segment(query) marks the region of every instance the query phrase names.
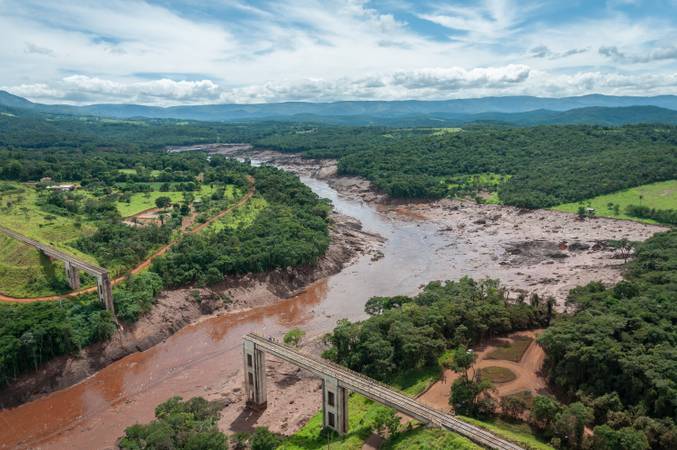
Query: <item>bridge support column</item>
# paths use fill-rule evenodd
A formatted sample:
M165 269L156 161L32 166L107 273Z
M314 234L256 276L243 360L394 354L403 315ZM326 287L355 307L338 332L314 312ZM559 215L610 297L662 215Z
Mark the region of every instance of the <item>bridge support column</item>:
M79 270L75 267L68 261L64 261L65 270L66 276L67 281L72 290L76 290L80 288Z
M246 403L248 407L259 410L265 409L267 405L266 378L265 359L265 353L257 348L256 344L246 339L243 344L245 383L245 387Z
M115 313L113 300L112 287L110 280L107 273L103 273L98 275L97 276L97 291L99 299L103 304L107 310L111 312L114 316Z
M323 423L324 427L332 429L341 435L346 434L348 430L348 392L344 387L340 386L336 378L325 376L323 379Z

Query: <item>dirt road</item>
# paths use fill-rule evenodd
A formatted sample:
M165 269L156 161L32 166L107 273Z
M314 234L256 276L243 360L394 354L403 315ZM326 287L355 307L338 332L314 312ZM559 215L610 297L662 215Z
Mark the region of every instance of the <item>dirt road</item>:
M488 355L497 348L496 343L485 346L477 352L477 362L472 368L472 372L488 367L501 367L509 369L516 375L516 379L512 381L495 385L496 391L494 395L498 398L524 391L530 391L534 395L543 392L546 388L546 383L540 372L545 355L543 349L533 340L518 363L505 360L487 359ZM422 402L442 410L450 411L449 398L453 383L461 374L448 369L444 373L442 379L435 383L423 394L419 398ZM508 338L512 338L516 336L527 336L535 339L541 331L525 331L511 334Z
M185 234L192 234L202 231L214 222L229 213L245 204L251 199L255 192L255 181L252 176L248 176L249 187L247 193L237 202L215 215L205 222L191 229L193 219L182 225L181 235L159 249L131 270L130 274L137 274L150 266L154 259L164 254L180 241ZM15 303L25 303L55 301L66 299L97 291L95 286L63 294L57 295L27 298L18 298L5 295L0 292L0 302ZM116 285L126 280L128 276L125 274L112 280L112 285Z

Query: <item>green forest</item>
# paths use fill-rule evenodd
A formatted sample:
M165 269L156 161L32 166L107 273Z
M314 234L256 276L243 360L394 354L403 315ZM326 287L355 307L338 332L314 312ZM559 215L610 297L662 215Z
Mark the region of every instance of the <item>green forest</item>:
M457 188L453 178L462 175L479 175L489 173L511 175L496 188L502 203L521 207L541 208L584 199L651 182L674 179L677 165L677 126L638 125L618 127L582 126L543 126L527 128L511 128L474 125L459 132L441 133L433 129L412 129L313 127L265 137L257 141L257 145L289 152L300 152L309 157L338 158L340 174L365 176L379 189L394 197L407 198L436 198L456 194Z

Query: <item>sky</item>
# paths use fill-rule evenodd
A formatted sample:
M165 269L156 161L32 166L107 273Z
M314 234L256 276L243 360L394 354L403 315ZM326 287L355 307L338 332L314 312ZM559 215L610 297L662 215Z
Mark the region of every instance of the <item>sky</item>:
M290 101L393 100L431 100L513 95L559 97L597 93L616 95L646 95L677 94L677 0L636 1L548 0L423 1L403 0L252 0L108 0L104 1L0 0L0 89L43 103L135 103L158 105L229 103L264 103Z

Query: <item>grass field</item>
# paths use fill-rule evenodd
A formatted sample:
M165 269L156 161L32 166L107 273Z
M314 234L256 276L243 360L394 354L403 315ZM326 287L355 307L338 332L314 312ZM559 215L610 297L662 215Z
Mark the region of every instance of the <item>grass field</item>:
M516 375L510 370L506 368L493 366L480 369L480 377L484 380L488 380L494 383L504 383L512 381L516 379Z
M573 213L577 213L579 206L591 207L595 209L595 214L598 216L638 221L646 223L657 223L649 219L642 219L625 215L625 207L629 205L639 205L646 206L657 209L677 209L677 180L671 180L662 182L648 184L609 194L599 196L576 203L570 203L559 205L553 208L555 210ZM614 205L618 205L618 214L615 213Z
M396 437L385 442L380 448L383 450L438 450L455 449L453 450L480 449L484 448L475 444L462 436L439 429L419 427L402 433Z
M154 191L146 193L136 193L131 196L130 203L122 202L118 202L116 206L119 212L122 217L129 217L149 209L156 207L155 202L157 198L165 196L170 198L173 203L181 202L183 198L183 192L174 191L164 192L159 191L159 183L148 183L154 186ZM209 196L214 192L215 188L210 185L202 185L200 191L192 193L197 198L205 196ZM234 186L228 185L225 194L230 201L234 196Z
M208 229L214 231L219 231L226 228L236 229L242 227L246 227L252 224L260 212L266 208L268 204L266 200L259 196L253 196L246 204L241 207L236 209L210 225Z
M132 175L137 175L138 173L137 169L131 168L126 168L124 169L118 169L118 172L123 174ZM153 177L157 177L162 173L160 170L154 169L150 171L150 176Z
M516 443L530 450L554 450L554 448L546 443L542 442L533 435L528 425L524 423L511 423L498 419L489 422L475 419L463 416L459 416L459 418L471 424L484 428L505 439Z
M499 346L487 356L487 359L506 360L515 362L519 362L533 340L532 338L524 336L517 336L513 338L511 343L507 345L503 345Z
M83 215L65 216L47 213L38 204L38 192L32 185L9 182L3 182L0 186L0 224L36 240L50 245L90 263L98 264L95 258L71 247L71 243L81 237L94 233L96 229L95 222ZM59 294L70 291L66 281L62 262L46 263L35 249L17 242L11 239L2 237L0 241L0 292L17 297L33 297ZM161 196L169 196L175 203L183 200L183 191L159 192L160 183L150 183L157 191L133 194L129 203L119 202L115 205L122 216L127 217L156 206L155 199ZM242 191L231 184L225 187L224 196L229 203L234 201L242 195ZM219 186L201 185L200 191L191 193L196 199L208 198ZM237 219L242 222L252 222L259 210L255 210ZM84 275L81 286L86 287L94 282ZM78 191L83 197L92 197L91 193L83 189ZM214 209L223 207L224 201L212 203ZM114 275L124 268L108 267ZM265 200L260 199L258 207L265 208ZM216 211L209 210L204 214L212 214ZM237 226L236 222L230 226Z
M71 247L69 243L81 236L93 233L96 229L92 224L78 221L76 217L67 217L50 215L41 209L36 203L37 193L33 187L26 185L14 184L22 192L13 192L0 194L0 224L31 238L45 243L92 263L96 263L94 258Z
M48 258L41 256L38 251L11 238L0 234L0 291L8 295L18 297L49 295L70 290L66 281L63 263L59 261L50 262Z

